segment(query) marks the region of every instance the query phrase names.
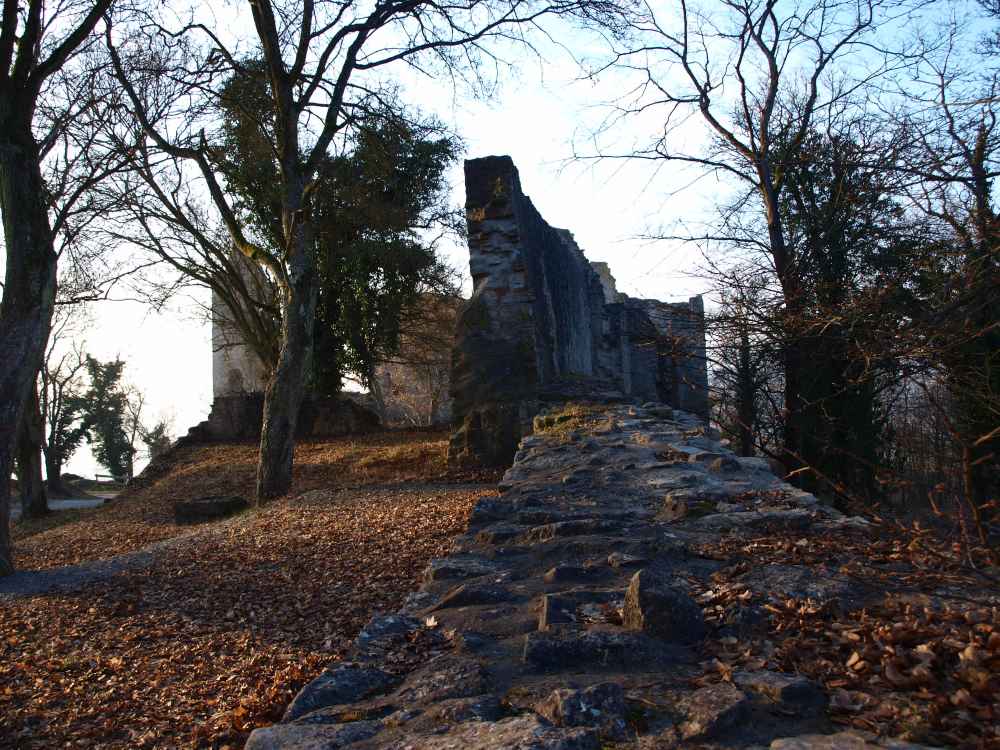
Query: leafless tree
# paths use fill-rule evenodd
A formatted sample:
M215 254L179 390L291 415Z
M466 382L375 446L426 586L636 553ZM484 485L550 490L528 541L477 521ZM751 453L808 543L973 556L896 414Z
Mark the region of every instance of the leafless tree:
M164 155L185 161L200 179L235 248L259 265L280 291L280 349L276 367L265 393L264 419L257 475L257 498L262 501L285 493L291 484L295 422L304 391L307 366L311 356L318 283L310 205L317 169L328 153L364 113L393 91L384 76L398 63L433 75L478 75L481 62L497 63L486 48L490 42L520 40L528 28L538 25L545 16L560 14L592 16L614 10L614 4L584 0L549 2L530 0L464 0L444 6L429 0L391 0L387 2L344 2L256 0L236 7L248 10L255 36L249 43L253 56L263 61L263 70L250 70L241 55L247 50L229 42L226 25L199 19L178 27L152 20L141 29L128 28L129 43L109 28L107 35L118 79L129 97L142 136L134 141L140 160L156 161ZM202 116L217 103L223 81L235 73L264 78L269 98L261 111L246 113L260 120L271 137L272 156L280 173L279 251L271 253L255 238L255 228L245 225L213 166Z
M996 453L1000 450L1000 219L993 193L995 180L1000 174L1000 131L998 127L1000 82L995 65L996 47L987 48L987 60L969 58L961 28L951 23L944 33L945 41L924 53L905 92L914 104L902 113L893 113L896 125L908 129L912 144L905 173L909 180L907 192L913 204L938 230L938 283L928 298L926 311L900 339L909 356L928 364L916 384L923 396L921 403L935 415L932 423L949 434L958 457L963 514L972 522L978 543L985 544L1000 533L1000 462Z
M760 232L747 233L713 229L694 239L709 243L728 243L760 258L761 271L776 278L782 312L789 322L798 319L806 307L796 247L790 240L780 207L786 185L783 160L793 159L818 120L871 83L909 60L906 52L886 48L880 38L880 28L894 28L910 9L895 0L802 0L787 3L774 0L710 0L697 4L684 0L663 13L648 3L631 20L628 33L613 38L611 55L590 75L617 79L626 91L597 132L593 148L579 156L583 159L618 159L676 163L729 179L741 196L741 208L760 218ZM782 348L783 367L785 460L794 470L802 437L795 416L803 411L802 380L809 363L795 336L788 336ZM652 121L655 133L647 145L623 152L603 146L603 136ZM705 126L700 139L681 129L698 120Z
M55 241L60 217L51 218L50 188L43 177L42 164L67 122L78 116L81 105L93 98L75 99L59 86L61 73L71 61L80 60L92 43L94 27L112 6L112 0L68 0L52 5L39 0L3 0L0 34L0 207L3 215L6 267L3 297L0 307L0 351L4 361L0 373L0 576L13 571L9 534L10 477L22 415L28 405L47 342L57 286L57 250ZM87 190L87 184L80 184L62 205L64 220ZM90 183L100 178L100 170L91 176Z

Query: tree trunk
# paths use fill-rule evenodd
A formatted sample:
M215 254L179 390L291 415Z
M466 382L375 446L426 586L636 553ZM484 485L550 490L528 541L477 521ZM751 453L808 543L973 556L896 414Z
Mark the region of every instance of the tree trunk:
M302 246L298 272L294 274L283 308L282 333L282 344L276 369L268 384L265 394L263 424L257 472L256 497L258 503L286 494L291 486L295 431L297 418L304 395L309 363L312 353L313 335L318 286L314 264L307 248Z
M66 497L72 495L70 488L63 483L62 478L62 465L55 457L55 451L50 450L44 453L47 493L49 497Z
M37 391L29 396L29 403L23 414L18 446L17 465L21 499L22 515L26 518L39 518L48 512L46 488L42 478L42 438L43 430Z
M31 133L29 117L32 108L18 101L7 92L0 91L0 209L2 213L6 246L5 286L0 304L0 359L4 364L0 371L0 577L14 571L9 531L11 477L21 420L42 362L49 334L55 298L57 261L47 211L46 193L41 175L37 147Z
M769 247L784 299L784 314L782 336L784 383L784 448L783 463L790 472L800 467L801 441L802 388L804 364L798 330L802 313L798 270L792 261L791 253L787 245L781 218L778 192L775 188L769 164L765 162L757 164L760 181L760 193L766 210ZM801 485L802 477L801 473L794 482Z
M756 421L755 391L751 357L751 347L747 329L745 325L741 328L740 335L739 364L738 371L738 403L737 410L739 423L740 443L740 455L749 457L754 455L754 449L753 432Z

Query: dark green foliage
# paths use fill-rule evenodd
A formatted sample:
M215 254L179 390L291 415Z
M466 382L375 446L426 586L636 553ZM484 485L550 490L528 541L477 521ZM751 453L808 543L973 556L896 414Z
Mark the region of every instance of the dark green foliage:
M121 381L125 362L119 359L102 363L88 355L86 365L90 385L83 397L87 437L97 461L115 477L128 477L134 451L124 428L126 397Z
M150 429L141 431L141 438L148 451L150 459L154 459L166 452L170 447L172 442L169 433L169 425L164 421L160 421L155 426Z
M885 163L872 164L874 153L891 160L894 146L889 139L860 129L849 136L812 132L793 151L794 157L781 162L784 180L781 207L789 246L794 248L800 302L798 314L783 320L785 346L794 348L800 361L806 363L800 381L801 411L789 417L796 420L799 443L795 449L803 463L814 470L802 478L812 489L871 499L878 493L877 468L883 464L888 418L882 391L895 380L893 356L885 336L913 314L918 304L918 260L926 249L896 200L895 172Z
M414 121L383 106L361 115L342 154L328 156L320 166L310 195L317 266L321 281L315 324L312 388L319 393L339 392L343 375L351 373L367 381L378 359L397 351L404 312L417 301L422 291L452 291L447 271L437 259L433 245L419 234L420 229L443 229L456 218L446 205L445 171L455 161L459 147L437 124ZM266 82L255 73L260 64L248 63L249 75L233 78L227 90L216 158L230 189L238 196L241 218L272 251L281 241L278 166L271 151L273 123L259 114L268 112Z
M64 466L86 437L90 428L87 412L87 404L82 394L72 393L63 397L63 409L58 411L55 422L49 425L48 441L45 448L50 465L60 467Z

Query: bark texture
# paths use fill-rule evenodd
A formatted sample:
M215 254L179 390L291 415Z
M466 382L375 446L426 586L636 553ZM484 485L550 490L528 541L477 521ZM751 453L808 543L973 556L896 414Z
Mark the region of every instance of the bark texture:
M17 464L17 472L20 489L20 498L23 518L35 518L43 516L48 512L46 487L42 477L42 447L43 425L36 391L29 396L29 402L23 414L18 447Z
M284 311L282 325L282 345L276 370L266 389L257 478L256 494L258 503L286 494L291 486L296 421L304 395L309 361L312 354L313 326L317 296L316 274L310 261L302 264L308 266L291 285Z
M12 473L19 435L19 427L41 365L48 337L55 298L57 261L47 211L46 193L39 166L38 149L30 129L30 113L33 108L13 97L0 95L0 206L2 210L7 256L4 293L0 307L0 424L0 576L12 573L13 565L9 528Z

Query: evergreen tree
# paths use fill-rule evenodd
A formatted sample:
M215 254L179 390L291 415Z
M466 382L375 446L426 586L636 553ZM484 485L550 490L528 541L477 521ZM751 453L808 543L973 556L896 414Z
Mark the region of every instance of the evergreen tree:
M126 396L121 382L125 363L120 358L107 362L101 362L88 355L86 364L89 380L89 386L83 397L85 405L85 419L88 427L87 440L91 444L95 459L115 477L127 477L134 451L125 429Z
M457 158L458 146L436 123L416 122L405 113L381 107L364 115L342 154L326 156L319 165L311 202L316 262L320 282L314 328L315 354L310 375L313 392L328 394L339 392L345 373L370 382L377 361L397 351L404 311L416 304L422 291L454 292L447 270L436 257L433 244L422 237L419 230L456 226L458 218L447 204L446 170ZM259 62L247 62L247 74L232 78L223 99L222 122L213 156L230 189L240 198L236 207L245 225L252 226L266 245L275 250L283 240L277 165L271 155L273 123L266 113L267 90ZM270 326L270 332L240 330L247 341L278 337L278 321L265 315L233 315L245 325L260 322ZM275 365L276 341L255 348L268 368ZM274 299L250 300L261 309L275 309ZM236 295L245 305L246 295Z

